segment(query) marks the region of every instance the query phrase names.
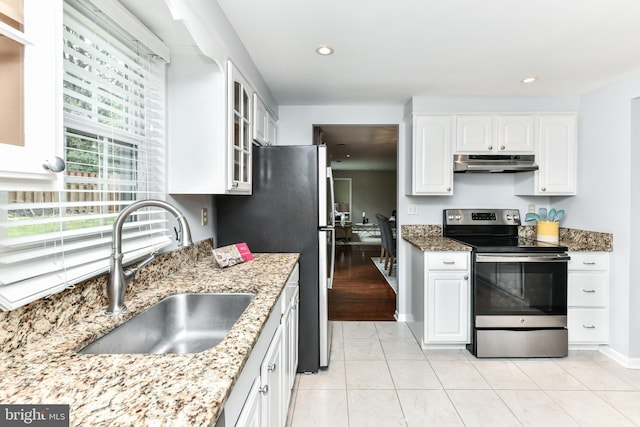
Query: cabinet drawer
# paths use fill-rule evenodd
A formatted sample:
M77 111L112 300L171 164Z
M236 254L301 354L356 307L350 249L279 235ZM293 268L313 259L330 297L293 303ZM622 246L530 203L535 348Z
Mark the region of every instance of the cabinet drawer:
M594 273L579 273L573 272L568 275L568 306L593 307L606 307L608 303L608 277L606 274Z
M430 270L467 270L469 262L469 253L465 252L464 253L458 252L441 252L437 253L427 253L427 268Z
M583 270L589 271L596 270L608 270L609 266L609 257L608 253L580 252L570 252L571 259L568 264L568 271Z
M608 311L605 309L568 309L568 331L570 343L606 343L608 338Z

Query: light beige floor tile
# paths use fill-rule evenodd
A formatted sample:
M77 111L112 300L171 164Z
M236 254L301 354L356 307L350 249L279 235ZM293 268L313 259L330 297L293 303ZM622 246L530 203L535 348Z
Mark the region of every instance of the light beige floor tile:
M431 366L428 361L398 360L387 361L396 390L405 389L423 390L430 389L442 389L442 386Z
M394 385L386 361L347 361L345 366L346 374L346 383L348 389L357 389L361 390L368 389L372 390L379 389L393 389Z
M406 425L402 411L395 390L348 390L349 422L349 427L405 427Z
M578 426L578 424L552 399L543 391L531 390L498 390L497 393L502 400L524 426L561 427Z
M346 384L345 361L337 360L331 362L328 368L324 369L320 369L317 373L299 376L298 389L346 389Z
M581 383L558 365L549 360L524 360L513 362L542 389L547 390L585 390L588 388Z
M595 362L600 366L605 369L615 374L622 379L632 385L638 390L640 390L640 369L630 369L625 367L614 361L610 360L609 361Z
M398 390L397 392L407 423L408 427L441 426L447 426L451 427L464 425L445 391L441 390Z
M437 362L430 362L438 378L445 389L491 389L491 387L484 379L476 369L471 361L439 361Z
M352 339L378 339L377 331L374 322L360 321L354 321L352 322L342 322L343 335L345 342Z
M332 335L330 353L330 362L336 360L344 360L344 340L343 333L342 322L335 322L331 322L332 328Z
M596 362L582 361L566 362L557 364L562 368L591 390L635 390L635 387L624 380L617 375L606 369Z
M293 412L293 416L291 427L325 427L329 426L342 427L349 427L348 421L349 415L348 410L346 390L299 390Z
M412 339L382 339L381 343L385 356L386 360L427 360L416 340Z
M512 413L493 390L447 390L447 393L464 423L468 427L480 426L495 427L511 427L519 425L518 421Z
M377 338L375 339L355 339L345 340L344 349L345 360L386 360L380 342Z
M377 332L379 339L401 339L405 338L410 339L414 339L413 335L405 322L389 321L381 322L374 322Z
M466 350L459 350L455 349L451 350L434 350L432 349L428 350L424 349L423 352L429 361L466 361L471 360L471 358L475 359L476 358Z
M588 427L589 426L599 427L604 426L612 426L621 427L634 425L628 419L598 396L593 391L547 391L547 394L564 410L582 426Z
M493 389L526 389L530 390L539 388L535 383L518 368L516 364L508 360L503 361L487 360L478 361L472 362L476 368Z
M600 391L595 393L637 425L640 425L640 392L638 391L631 392L623 391Z

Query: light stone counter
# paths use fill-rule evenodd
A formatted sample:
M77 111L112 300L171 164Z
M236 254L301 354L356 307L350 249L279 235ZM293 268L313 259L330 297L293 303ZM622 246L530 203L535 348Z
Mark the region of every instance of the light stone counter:
M54 298L57 313L48 302L41 303L50 310L45 311L40 307L12 314L2 313L3 331L0 335L3 352L0 358L0 364L3 374L0 383L0 401L4 404L69 404L71 426L129 426L136 425L201 426L214 424L260 333L298 259L298 254L256 254L253 261L225 269L216 268L212 256L199 256L200 260L183 264L178 271L159 279L135 281L128 291L125 300L130 312L120 317L108 317L103 314L104 298L86 295L101 291L97 288L67 291L70 295ZM194 354L148 355L80 355L76 351L168 295L184 292L251 292L257 295L224 340L212 349ZM100 302L91 306L77 306L81 302ZM155 267L162 269L162 265L155 261ZM153 267L148 274L154 276Z

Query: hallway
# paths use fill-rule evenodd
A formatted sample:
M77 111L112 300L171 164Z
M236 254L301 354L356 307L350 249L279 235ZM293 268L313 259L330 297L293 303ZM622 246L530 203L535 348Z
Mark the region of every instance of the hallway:
M333 288L329 290L329 319L337 321L395 321L394 316L396 305L396 295L370 258L380 256L380 246L368 245L337 245L336 250L336 262Z

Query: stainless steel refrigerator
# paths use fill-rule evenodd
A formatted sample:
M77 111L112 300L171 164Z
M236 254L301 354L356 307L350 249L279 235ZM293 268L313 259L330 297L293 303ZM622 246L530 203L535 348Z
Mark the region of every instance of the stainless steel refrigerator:
M308 145L304 146L253 146L252 196L216 196L216 247L245 241L252 252L300 252L299 355L298 372L316 372L319 368L328 366L331 340L331 332L328 320L328 290L332 285L335 257L333 180L327 162L326 146Z

